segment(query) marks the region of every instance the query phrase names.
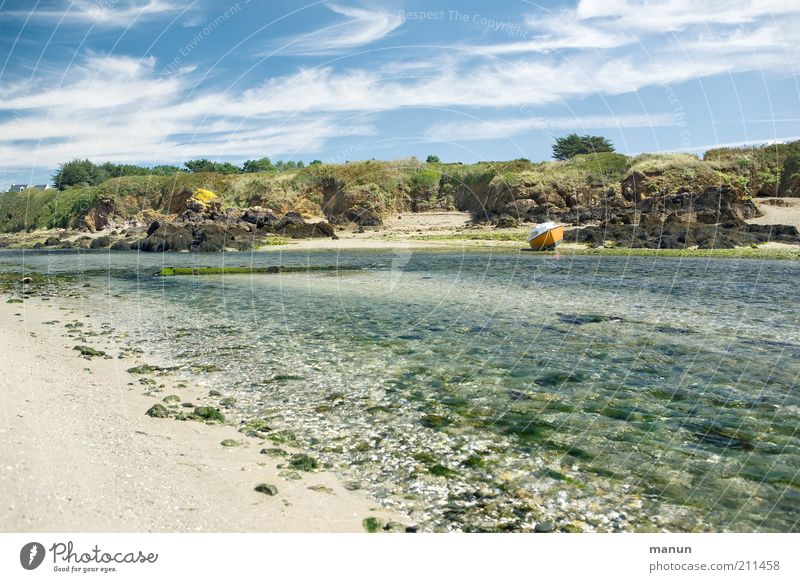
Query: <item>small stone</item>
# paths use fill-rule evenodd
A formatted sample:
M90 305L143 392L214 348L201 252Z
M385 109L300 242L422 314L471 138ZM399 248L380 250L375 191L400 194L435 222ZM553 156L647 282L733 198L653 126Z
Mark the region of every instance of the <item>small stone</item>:
M259 453L267 455L271 457L288 457L288 452L282 449L278 448L264 448Z
M220 442L223 447L237 447L242 446L242 442L232 439L226 439Z
M318 467L318 463L312 456L300 453L292 456L289 461L289 465L294 469L305 471L315 471Z
M301 475L296 471L285 470L278 473L279 476L287 480L298 480L302 479Z
M92 357L99 356L105 356L106 354L104 351L98 350L86 345L76 345L73 349L79 352L82 356Z
M181 406L185 408L192 408L196 406L193 403L189 402L184 402L180 404L182 405Z
M540 522L535 525L534 532L539 533L552 533L555 529L555 523L548 521L543 521L545 522Z
M276 486L271 484L261 483L255 487L255 491L271 496L274 496L278 494L278 490Z
M308 487L308 489L316 492L328 494L333 495L334 493L333 489L330 488L323 485L313 485Z
M216 390L211 389L208 394L210 398L211 397L221 397L222 395L222 393Z
M169 412L167 408L160 404L154 404L146 413L146 415L156 418L165 418L169 417Z
M395 521L389 521L383 528L384 531L391 532L404 532L406 528L403 524Z
M180 396L176 395L167 395L169 396L165 396L162 400L164 403L171 404L180 402Z

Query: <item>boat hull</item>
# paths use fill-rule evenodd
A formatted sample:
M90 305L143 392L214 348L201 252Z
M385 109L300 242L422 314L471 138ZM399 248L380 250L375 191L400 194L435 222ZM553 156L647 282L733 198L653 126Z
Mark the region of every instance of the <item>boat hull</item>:
M563 239L564 231L562 226L557 226L537 236L529 241L530 247L534 250L538 251L543 250L551 250L561 243Z

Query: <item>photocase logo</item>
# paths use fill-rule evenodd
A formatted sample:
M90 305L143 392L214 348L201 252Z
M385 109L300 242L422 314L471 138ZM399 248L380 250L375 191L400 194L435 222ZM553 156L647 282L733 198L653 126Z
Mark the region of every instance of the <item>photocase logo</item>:
M23 546L20 552L20 562L23 568L27 570L33 570L40 566L45 557L45 549L43 545L37 542L30 542Z

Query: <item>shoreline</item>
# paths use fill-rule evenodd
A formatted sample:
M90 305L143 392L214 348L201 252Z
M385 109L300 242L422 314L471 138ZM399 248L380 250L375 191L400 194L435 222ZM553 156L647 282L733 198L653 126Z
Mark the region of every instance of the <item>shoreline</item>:
M232 425L149 417L144 413L165 395L179 393L182 400L203 404L208 395L199 384L176 388L177 378L158 377L167 386L154 397L142 394L142 386L128 369L144 362L126 355L118 341L104 334L79 339L70 335L64 324L86 320L86 315L55 301L30 298L21 303L5 303L9 296L2 293L0 304L0 363L4 371L0 385L3 412L2 443L0 450L0 503L4 508L0 526L4 532L57 532L365 532L363 520L370 517L409 524L409 518L394 514L360 492L347 490L333 472L303 472L300 480L281 477L280 461L258 452L271 443L241 433ZM82 357L73 345L85 342L112 357ZM278 487L274 497L254 490L262 482ZM221 446L228 439L241 442L242 446Z

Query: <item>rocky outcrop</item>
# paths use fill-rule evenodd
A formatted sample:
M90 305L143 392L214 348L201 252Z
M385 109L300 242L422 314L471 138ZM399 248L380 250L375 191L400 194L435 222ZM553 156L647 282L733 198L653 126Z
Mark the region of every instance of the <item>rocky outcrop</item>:
M756 225L739 222L729 222L716 225L711 225L698 223L688 224L673 221L657 224L650 223L632 224L606 224L571 230L566 233L565 239L571 242L588 243L593 246L600 246L610 243L623 247L642 248L682 249L693 246L703 249L722 249L753 245L772 241L795 244L800 244L800 236L796 227L783 225Z
M216 252L228 249L251 250L263 244L268 237L277 235L295 239L324 237L336 238L334 228L327 222L308 222L296 212L289 212L280 218L270 211L257 207L244 210L229 208L224 210L208 192L203 198L193 197L186 202L187 210L172 222L160 218L149 225L146 238L128 245L133 249L148 252L188 251L195 252Z
M741 221L759 217L759 212L752 200L740 198L732 188L725 186L717 188L709 188L698 195L688 192L682 192L678 194L653 196L641 201L635 209L641 217L642 221L653 223L672 221L688 223L716 224L733 221Z

